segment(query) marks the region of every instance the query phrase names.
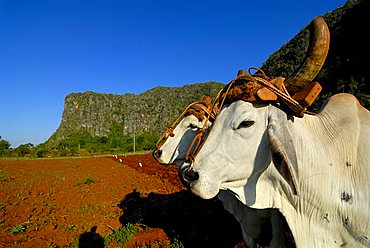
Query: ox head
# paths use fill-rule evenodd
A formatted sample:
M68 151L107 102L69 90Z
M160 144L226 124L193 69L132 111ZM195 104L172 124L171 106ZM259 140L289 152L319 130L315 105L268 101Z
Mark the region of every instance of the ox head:
M299 103L312 88L307 87L321 69L327 55L329 46L329 30L323 18L319 17L313 21L313 37L311 41L309 52L298 72L284 82L283 77L277 80L263 79L257 77L241 75L231 82L224 90L224 99L220 105L222 109L218 115L207 137L198 151L191 164L184 164L180 169L180 175L195 194L207 199L216 196L220 189L247 189L250 198L256 198L256 188L264 183L277 185L288 194L293 195L299 193L297 159L294 144L294 137L291 133L294 117L286 112L302 117L307 105ZM230 103L223 105L225 98ZM290 111L282 110L287 105ZM252 204L254 199L246 199ZM237 88L232 88L235 84L239 84Z
M207 128L211 125L212 118L207 120L208 116L213 116L212 106L211 101L213 100L209 97L205 97L202 102L195 102L191 104L184 110L183 114L179 116L179 122L176 121L164 135L164 141L162 144L160 138L153 153L153 157L162 164L166 165L174 163L181 165L185 158L188 148L198 131L204 127Z
M188 115L177 124L173 131L173 136L168 137L168 138L159 149L157 149L152 153L155 159L162 164L171 164L175 162L180 162L185 159L186 153L189 146L192 141L197 133L203 126L206 119L200 120L193 115Z
M224 106L212 128L212 130L202 148L197 155L190 170L186 164L180 168L183 170L183 180L187 181L192 191L196 194L203 198L208 199L217 195L220 189L233 189L242 188L248 184L256 188L256 183L264 172L268 172L268 177L274 178L276 183L280 182L284 184L286 189L291 191L293 195L297 193L297 179L298 175L297 168L297 162L295 150L293 143L293 138L288 127L293 123L287 118L287 114L278 108L272 105L260 104L254 104L240 100Z

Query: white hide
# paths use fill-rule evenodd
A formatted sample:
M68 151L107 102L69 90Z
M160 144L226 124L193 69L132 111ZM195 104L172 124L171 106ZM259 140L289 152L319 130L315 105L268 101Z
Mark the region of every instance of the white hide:
M283 247L285 230L283 221L276 210L257 210L249 208L236 198L232 192L228 191L222 191L217 195L223 204L224 208L236 218L241 227L244 241L250 247L255 247L255 239L260 237L262 224L266 222L270 222L272 229L272 234L271 247L276 248ZM200 121L193 115L189 115L182 119L174 130L174 137L169 137L161 147L162 154L157 160L163 164L172 164L170 163L182 164L189 146L194 137L199 129L203 127L204 121ZM208 121L208 127L212 124Z
M203 147L198 154L193 165L193 170L199 174L199 180L192 182L191 191L203 198L208 199L217 195L221 189L233 191L240 201L251 208L262 209L271 208L278 209L285 217L294 237L297 247L370 247L370 112L361 106L354 96L347 94L339 94L330 98L318 115L306 115L302 118L289 117L283 111L272 105L256 105L238 100L223 108L210 133ZM276 157L277 152L282 155Z
M165 164L171 164L175 162L183 161L185 158L186 153L191 142L196 134L198 130L202 128L205 122L205 119L199 122L198 118L193 115L188 115L180 121L173 131L174 137L168 137L167 141L159 148L162 152L161 154L157 159L160 163Z

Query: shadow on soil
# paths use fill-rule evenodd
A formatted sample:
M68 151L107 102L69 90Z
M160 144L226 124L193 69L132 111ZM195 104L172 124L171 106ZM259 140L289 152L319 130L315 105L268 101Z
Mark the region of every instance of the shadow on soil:
M79 236L79 248L103 248L105 247L104 243L104 239L97 233L96 232L97 227L95 226L93 226L90 232L85 232Z
M174 237L186 247L244 247L240 226L233 216L226 211L218 199L204 200L185 190L171 194L163 194L151 193L145 196L143 196L135 190L126 196L117 206L123 210L123 214L120 218L120 221L123 225L129 223L140 223L153 228L162 228L173 241Z

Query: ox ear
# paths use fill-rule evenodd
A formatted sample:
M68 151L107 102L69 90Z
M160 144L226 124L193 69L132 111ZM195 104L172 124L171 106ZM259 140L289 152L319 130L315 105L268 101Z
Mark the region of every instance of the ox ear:
M267 131L270 144L273 163L276 168L281 175L289 185L291 187L293 194L298 195L297 187L298 171L296 154L293 142L291 133L287 127L287 115L279 115L278 118L269 117L268 132Z

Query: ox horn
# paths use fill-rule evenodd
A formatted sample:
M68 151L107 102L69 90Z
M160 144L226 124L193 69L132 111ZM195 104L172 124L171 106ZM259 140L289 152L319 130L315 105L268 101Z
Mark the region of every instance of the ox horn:
M325 21L322 17L317 17L310 23L313 29L313 33L311 30L311 37L309 49L305 59L299 70L289 79L288 78L286 82L288 89L294 93L301 89L306 87L317 75L321 69L326 59L328 53L330 41L330 33L327 25Z

